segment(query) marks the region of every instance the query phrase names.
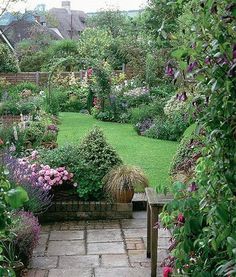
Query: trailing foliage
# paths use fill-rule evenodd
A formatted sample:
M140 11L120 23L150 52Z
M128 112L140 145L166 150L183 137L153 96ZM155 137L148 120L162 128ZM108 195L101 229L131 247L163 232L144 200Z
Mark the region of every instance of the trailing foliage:
M236 230L235 226L236 218L236 207L235 203L236 189L236 176L235 172L236 164L235 156L236 150L235 136L236 94L236 49L235 42L236 4L229 0L215 1L199 1L193 0L184 6L184 13L179 19L185 18L186 25L181 21L180 25L182 29L178 35L177 47L172 55L176 59L180 69L174 68L176 78L180 74L181 70L185 70L185 77L195 79L196 86L200 87L206 103L205 113L199 112L199 130L205 130L205 146L202 151L203 156L199 158L195 173L195 178L186 190L186 184L178 183L174 186L175 200L168 206L166 211L170 213L174 222L171 226L175 228L173 234L175 244L173 254L175 258L175 267L182 273L193 276L234 276L236 272ZM170 219L169 215L163 215L164 221Z

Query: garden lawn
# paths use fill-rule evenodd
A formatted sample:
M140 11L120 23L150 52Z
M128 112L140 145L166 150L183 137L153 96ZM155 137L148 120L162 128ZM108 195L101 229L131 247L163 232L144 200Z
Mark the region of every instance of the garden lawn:
M170 182L168 175L170 163L176 151L178 144L177 142L173 142L148 138L146 137L138 136L131 124L125 124L106 122L99 121L88 115L76 113L61 113L60 118L62 123L59 127L59 131L58 142L60 146L66 143L79 143L89 130L94 126L98 126L102 128L108 141L117 151L123 160L125 164L134 165L141 167L149 178L150 185L157 188L159 191L163 191L163 188L168 186Z

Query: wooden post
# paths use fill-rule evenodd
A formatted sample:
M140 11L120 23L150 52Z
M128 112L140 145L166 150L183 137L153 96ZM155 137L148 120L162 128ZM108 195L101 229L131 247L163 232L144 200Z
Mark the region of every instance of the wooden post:
M36 84L39 85L39 72L37 70L36 75Z
M173 199L173 195L166 195L160 194L159 196L153 188L146 188L145 190L147 198L147 258L151 258L151 277L156 277L157 271L157 263L158 257L157 253L158 247L158 228L153 229L155 225L159 218L159 215L162 210L163 206L169 202Z
M156 277L157 265L157 256L158 238L158 229L154 229L154 227L156 223L158 220L158 207L154 206L152 207L151 205L151 277Z
M147 258L151 258L151 221L150 219L151 213L149 204L147 202L147 251L146 255L147 253Z

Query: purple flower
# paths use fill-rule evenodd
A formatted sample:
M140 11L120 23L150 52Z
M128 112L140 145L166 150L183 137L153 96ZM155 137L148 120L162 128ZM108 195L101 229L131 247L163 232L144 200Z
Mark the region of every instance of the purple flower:
M58 129L56 125L52 124L48 126L47 129L49 131L57 133L58 131Z
M205 62L205 64L210 65L211 61L210 57L206 57Z
M223 55L217 59L217 63L222 66L228 64L228 61L225 55Z
M195 182L192 182L188 188L189 193L190 192L193 192L198 190L198 188Z
M198 65L197 61L193 61L195 62L190 63L187 70L188 73L192 72Z
M167 65L166 70L165 72L167 76L172 77L174 76L174 71L173 67L172 67L169 65Z

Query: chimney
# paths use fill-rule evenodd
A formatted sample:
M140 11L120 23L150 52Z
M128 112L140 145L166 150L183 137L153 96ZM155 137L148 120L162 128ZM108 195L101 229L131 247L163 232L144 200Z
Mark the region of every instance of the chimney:
M62 1L62 8L66 9L70 14L71 11L71 2L69 1Z

